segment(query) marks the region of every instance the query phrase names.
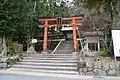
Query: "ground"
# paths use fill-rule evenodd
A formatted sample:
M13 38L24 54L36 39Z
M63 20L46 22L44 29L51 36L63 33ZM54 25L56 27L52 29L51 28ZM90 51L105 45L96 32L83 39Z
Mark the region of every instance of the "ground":
M69 77L65 76L66 77L62 76L61 77L59 76L60 77L50 76L45 76L47 75L43 76L42 75L40 76L32 76L18 75L14 75L4 74L0 74L0 80L120 80L120 77L114 77L110 76L112 77L108 76L110 77L106 76L107 77L103 76L95 76L97 77L93 76L86 76L72 77L74 78L67 76Z

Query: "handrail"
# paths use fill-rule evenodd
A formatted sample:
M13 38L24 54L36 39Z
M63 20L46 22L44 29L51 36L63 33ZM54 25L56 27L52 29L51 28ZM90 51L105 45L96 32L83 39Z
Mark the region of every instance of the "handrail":
M58 48L62 42L63 41L66 39L61 39L61 40L53 51L52 54L56 53L55 52Z

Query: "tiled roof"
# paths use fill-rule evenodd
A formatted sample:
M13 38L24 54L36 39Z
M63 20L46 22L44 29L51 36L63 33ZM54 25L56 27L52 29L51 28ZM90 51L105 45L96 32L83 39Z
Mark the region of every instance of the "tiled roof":
M103 34L103 32L99 31L95 31L97 32L82 32L82 35L85 36L102 36Z

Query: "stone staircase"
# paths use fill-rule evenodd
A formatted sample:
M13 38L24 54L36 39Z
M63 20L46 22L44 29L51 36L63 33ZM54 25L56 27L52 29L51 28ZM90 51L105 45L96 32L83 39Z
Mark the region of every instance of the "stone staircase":
M39 73L43 73L58 74L63 74L76 75L78 74L77 63L77 59L75 56L74 58L72 54L24 54L24 56L22 60L23 61L18 62L14 65L10 66L12 67L6 70L9 72L13 72L14 70L17 74L18 71L18 73L20 72L24 73L26 72Z
M51 53L45 54L38 54L40 53L32 54L24 53L23 55L23 59L19 62L18 62L15 64L10 67L12 68L7 69L6 73L8 73L13 74L11 73L18 74L42 74L40 73L44 74L42 73L47 74L45 73L50 74L48 73L53 74L59 74L64 75L62 74L71 75L77 75L78 73L77 61L78 61L76 56L73 53L72 55L73 50L73 46L72 41L63 41L56 51L55 54L49 54ZM3 72L5 72L4 70Z
M72 54L73 52L73 41L71 40L66 40L68 41L63 41L56 51L54 52L57 54Z

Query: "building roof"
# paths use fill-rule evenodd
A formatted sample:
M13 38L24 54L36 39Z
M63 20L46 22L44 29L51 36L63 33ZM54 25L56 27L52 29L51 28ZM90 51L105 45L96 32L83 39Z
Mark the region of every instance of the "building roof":
M104 35L103 32L99 31L94 31L96 32L82 32L82 36L103 36Z
M61 31L72 31L73 29L71 26L69 27L62 27ZM76 29L78 29L77 27Z

